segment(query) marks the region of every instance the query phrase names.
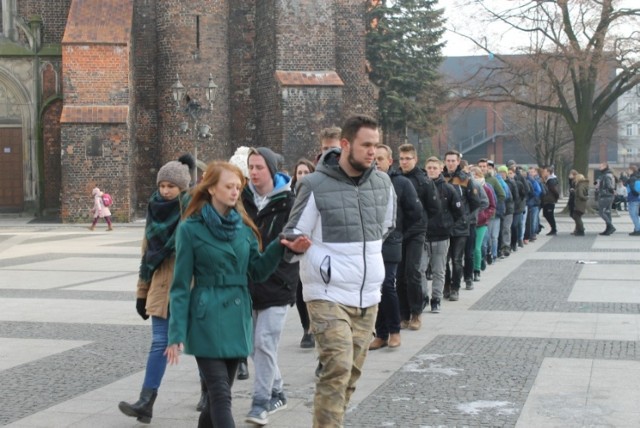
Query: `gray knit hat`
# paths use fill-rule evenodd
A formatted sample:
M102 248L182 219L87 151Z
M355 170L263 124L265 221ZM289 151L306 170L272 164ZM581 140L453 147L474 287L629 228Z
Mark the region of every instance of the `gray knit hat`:
M184 190L188 189L191 181L190 167L194 164L193 159L190 155L182 155L178 161L170 161L160 168L157 175L156 183L158 186L160 182L167 181L176 185L179 189Z

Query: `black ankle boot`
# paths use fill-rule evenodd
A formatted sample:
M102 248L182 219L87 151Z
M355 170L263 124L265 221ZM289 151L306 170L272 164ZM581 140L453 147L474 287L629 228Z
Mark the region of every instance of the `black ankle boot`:
M143 388L140 394L139 400L135 404L130 404L126 402L120 402L118 406L121 412L128 416L136 417L139 422L149 424L152 417L152 410L157 394L157 390L149 388Z
M238 366L237 377L238 380L245 380L249 378L249 373L248 369L247 360L245 359L241 359Z
M205 382L201 379L200 381L201 385L201 395L198 403L197 404L196 409L199 413L200 412L205 409L208 405L208 392L207 387Z

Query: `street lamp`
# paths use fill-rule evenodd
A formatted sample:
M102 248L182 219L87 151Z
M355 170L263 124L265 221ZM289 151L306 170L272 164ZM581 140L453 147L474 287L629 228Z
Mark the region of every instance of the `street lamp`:
M203 107L196 96L198 95L197 91L198 85L188 88L185 87L180 80L178 75L176 75L176 81L172 86L172 95L173 99L176 104L176 110L180 112L186 116L187 120L179 124L178 131L183 134L189 134L193 133L194 141L194 158L196 165L193 180L195 184L197 182L198 146L198 140L211 138L210 125L204 123L200 120L204 114L212 112L213 108L213 104L219 87L214 83L212 74L210 74L207 86L204 87L204 94L208 104L208 108Z

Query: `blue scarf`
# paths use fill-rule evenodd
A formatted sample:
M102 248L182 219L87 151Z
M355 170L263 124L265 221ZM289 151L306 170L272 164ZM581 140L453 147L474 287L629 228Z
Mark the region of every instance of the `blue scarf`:
M211 204L205 204L201 212L202 217L207 227L215 238L224 241L230 241L234 239L237 232L242 228L242 219L238 212L234 209L231 210L228 216L223 216L217 212Z

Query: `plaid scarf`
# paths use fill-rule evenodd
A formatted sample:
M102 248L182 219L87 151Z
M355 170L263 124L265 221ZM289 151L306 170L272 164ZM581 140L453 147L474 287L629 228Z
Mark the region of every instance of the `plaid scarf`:
M141 261L139 272L139 278L146 282L150 282L154 272L161 263L175 252L175 232L180 220L183 210L187 207L189 200L189 196L187 192L182 192L178 197L171 200L165 200L157 191L151 196L148 206L145 230L145 236L147 243L147 247Z

